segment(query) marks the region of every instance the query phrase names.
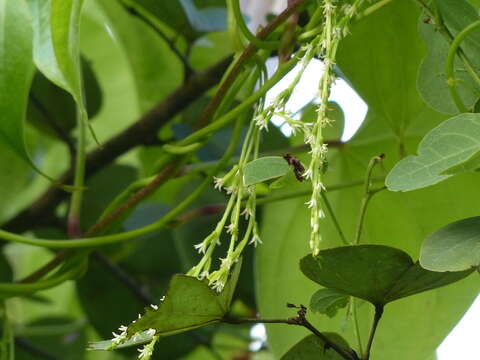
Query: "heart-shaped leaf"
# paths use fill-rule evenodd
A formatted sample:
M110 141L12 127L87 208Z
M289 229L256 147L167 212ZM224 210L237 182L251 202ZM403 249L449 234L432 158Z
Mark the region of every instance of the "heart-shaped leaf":
M287 162L284 158L276 156L272 156L268 157L263 157L252 161L248 163L245 167L244 182L246 186L252 185L283 176L289 171L289 166Z
M339 309L344 308L348 303L349 297L343 293L341 293L333 289L328 289L324 288L317 291L311 296L309 310L316 313L325 314L330 317L334 317Z
M240 272L241 261L235 267L229 280L220 294L211 289L206 282L191 276L180 274L174 275L169 284L168 289L163 301L159 305L146 308L145 314L128 326L127 333L129 337L120 347L115 344L114 348L131 346L150 341L153 335L167 336L176 334L214 323L220 322L229 310ZM111 350L114 343L113 339L90 344L90 350ZM149 329L155 329L154 333Z
M408 254L398 249L380 245L360 245L358 246L345 246L321 251L318 256L307 255L300 262L300 268L307 277L325 287L366 300L375 305L384 305L397 299L446 285L464 278L470 274L473 270L468 270L460 272L446 273L433 272L422 268L418 263L414 263Z
M452 176L443 173L447 170L469 159L480 151L480 114L462 114L445 121L441 124L430 131L422 140L418 148L418 155L411 155L398 162L388 175L386 179L386 184L390 191L409 191L433 185Z
M282 360L340 360L344 358L332 349L328 347L328 345L318 337L314 335L307 336L292 347L281 359ZM348 343L339 335L335 333L324 333L330 340L343 347L348 349Z
M473 217L454 222L438 230L427 237L422 246L420 257L420 264L425 268L429 270L442 272L447 271L460 271L469 269L480 266L480 217Z

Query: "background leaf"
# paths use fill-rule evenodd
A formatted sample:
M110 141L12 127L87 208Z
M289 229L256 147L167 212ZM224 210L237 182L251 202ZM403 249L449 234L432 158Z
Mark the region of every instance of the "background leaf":
M443 172L469 159L480 151L480 114L462 114L447 120L429 132L422 140L419 145L417 156L409 156L401 160L392 170L387 177L386 182L387 187L392 191L409 191L436 184L441 181L451 177Z
M344 358L339 355L325 344L321 339L314 335L309 335L292 347L281 359L282 360L340 360ZM337 334L327 333L325 335L330 339L343 346L348 347L348 345L344 339Z
M460 220L443 227L430 235L426 238L422 246L420 258L420 264L425 268L434 271L460 271L480 266L480 216Z
M26 147L24 133L24 123L30 85L33 73L32 50L32 32L30 16L25 0L3 0L0 2L1 14L0 22L2 37L2 48L0 52L0 111L2 118L0 122L0 139L28 163L35 168Z
M337 313L339 309L344 308L348 303L349 297L344 294L332 289L325 288L317 291L313 294L310 300L309 310L315 313L325 314L330 317L334 317Z
M428 51L426 56L421 65L418 74L418 89L423 98L432 108L443 113L456 114L458 110L450 94L445 73L445 65L450 44L441 33L437 31L434 24L425 23L421 17L418 27ZM441 0L436 3L446 26L453 36L475 21L480 18L474 8L464 0ZM457 90L464 104L470 109L479 98L478 93L480 89L479 85L470 77L463 63L457 56L454 63L455 77L458 81ZM478 58L480 54L480 44L475 40L480 35L480 31L474 31L464 40L460 48L477 69L480 65Z

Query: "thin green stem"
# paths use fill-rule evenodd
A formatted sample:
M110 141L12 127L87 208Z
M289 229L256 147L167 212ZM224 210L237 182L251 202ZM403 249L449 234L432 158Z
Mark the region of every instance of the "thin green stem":
M294 191L287 193L280 194L268 196L261 198L257 198L257 205L263 205L272 202L280 201L298 197L306 196L311 194L311 189L302 189L300 190ZM358 180L356 181L348 182L346 183L333 185L331 186L327 186L327 192L330 192L361 185L364 183L364 180ZM384 178L376 178L371 180L373 182L380 182L384 181Z
M356 16L355 21L358 21L362 19L367 16L368 16L382 8L392 2L394 0L381 0L367 8L358 15Z
M471 24L465 28L456 36L452 42L448 52L445 70L446 77L448 86L452 97L456 105L460 112L466 112L467 110L460 96L457 91L456 86L457 81L455 78L455 69L454 71L455 58L459 49L460 45L465 38L473 31L480 27L480 20Z
M236 23L242 33L249 42L253 44L260 49L266 49L273 50L277 49L280 44L280 41L272 41L262 40L257 37L253 34L251 32L245 23L244 18L241 12L240 5L240 0L230 0L234 16L235 16Z
M86 131L87 113L77 104L77 127L78 131L77 136L77 143L75 164L74 187L77 189L73 191L70 204L70 208L68 218L68 234L70 238L76 238L81 237L80 220L83 196L83 192L85 173L86 149Z
M370 359L370 355L371 349L375 335L379 322L383 314L384 310L384 306L382 305L375 305L375 312L372 326L368 341L366 351L363 360L368 360Z
M359 244L364 224L366 212L369 202L371 198L377 191L371 192L370 188L372 180L372 175L374 167L383 159L383 155L375 156L371 159L367 168L366 174L364 182L364 194L361 203L358 221L355 235L353 244L357 245Z
M349 245L349 243L346 238L344 233L342 230L337 218L329 201L327 196L326 195L322 190L321 195L322 199L330 216L339 235L344 245Z
M354 333L357 340L358 349L360 354L364 353L363 352L362 340L361 339L359 325L357 310L356 305L356 301L354 297L350 297L350 301L351 313L354 325Z
M423 8L427 15L434 19L439 32L444 36L448 43L452 43L454 37L445 25L438 11L434 12L423 0L414 0ZM474 81L480 86L480 76L476 71L473 65L461 48L458 51L458 55L462 61L469 74Z

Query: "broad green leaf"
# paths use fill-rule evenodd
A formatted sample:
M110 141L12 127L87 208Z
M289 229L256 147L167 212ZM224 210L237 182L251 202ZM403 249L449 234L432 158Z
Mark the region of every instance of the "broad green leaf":
M328 346L325 342L315 335L308 335L292 347L280 360L340 360L344 358L341 356ZM338 344L347 348L348 344L340 335L333 333L326 333L325 335L331 340Z
M52 0L44 1L28 0L33 17L34 39L34 61L39 70L49 79L58 86L64 89L70 93L80 107L83 107L83 100L80 67L78 34L81 8L84 0Z
M332 289L325 288L317 291L313 294L310 300L310 304L309 309L311 312L323 314L327 315L329 317L333 317L337 314L338 310L345 307L348 303L349 297L344 294Z
M244 180L244 184L248 186L252 185L280 177L286 174L286 173L291 170L287 162L284 158L276 156L272 156L268 157L263 157L252 161L248 163L245 167Z
M451 273L439 273L426 270L414 263L408 254L396 248L377 245L360 245L356 246L346 246L321 251L317 256L308 255L300 261L300 267L303 273L310 279L327 288L336 290L342 293L357 297L368 301L375 305L383 305L400 298L446 285L459 280L469 275L471 271Z
M233 294L240 271L241 264L237 263L229 280L219 295L209 287L206 282L187 275L174 275L170 282L166 295L156 309L148 306L144 315L129 325L127 331L131 337L124 345L129 346L138 344L140 339L142 343L148 340L148 335L145 331L155 329L157 335L165 336L177 334L203 326L219 322L228 312ZM90 344L90 350L105 350L111 341Z
M0 105L1 120L0 125L0 140L6 144L25 161L35 168L26 147L24 133L24 123L30 85L33 73L32 50L32 32L30 16L27 5L24 0L0 0Z
M27 120L44 133L58 138L62 138L61 134L69 135L71 130L75 128L76 122L76 105L70 94L50 81L41 73L38 72L34 76L29 96L29 102L27 112ZM94 117L100 110L102 103L102 94L101 90L89 63L83 59L82 64L82 68L85 92L86 108L89 117Z
M427 237L422 246L420 258L420 264L425 268L434 271L460 271L469 269L480 266L480 217L473 217L454 222L436 231Z
M364 180L366 167L372 157L382 153L386 154L383 165L378 167L375 177L383 175L382 168L390 169L402 155L414 152L421 138L445 117L425 106L416 89L417 70L424 55L422 42L417 33L419 8L411 1L393 1L351 27L351 34L341 43L337 63L351 84L368 104L369 113L357 135L340 149L330 149L329 166L325 181L326 186ZM383 191L375 195L370 202L366 216L362 242L398 247L417 259L422 241L427 235L445 224L460 218L477 216L480 210L477 201L472 195L478 187L478 175L467 172L454 177L436 186L405 193ZM257 249L256 268L257 279L256 288L260 314L265 317L289 317L291 312L285 306L285 302L307 304L318 286L298 272L298 260L309 252L310 222L309 210L304 204L309 198L300 198L264 205L262 215L262 246ZM395 360L426 360L458 322L479 293L478 278L473 276L454 284L390 303L376 335L371 358ZM348 239L354 237L363 190L360 186L326 194ZM302 328L267 325L268 344L277 359L293 345L307 334ZM345 312L341 309L335 318L312 317L311 321L323 330L341 333L352 345L356 343L352 322L345 323ZM320 225L325 248L341 245L341 241L329 215ZM370 306L358 306L361 337L365 345L373 313Z
M143 21L129 14L122 6L119 1L100 0L90 6L97 12L96 16L104 18L100 20L106 22L112 35L111 41L115 41L120 48L124 57L127 61L135 83L136 97L141 115L147 111L171 91L181 84L183 77L183 69L180 62L163 39ZM162 2L158 5L168 7L170 2ZM145 48L150 49L146 54Z
M463 162L460 163L442 172L442 174L449 175L453 175L464 172L476 171L480 169L480 152L478 152Z
M86 111L81 68L79 35L80 21L83 0L54 0L42 1L28 0L33 18L34 39L33 56L37 68L51 81L71 94L77 104L77 121L88 122L88 115Z
M149 329L155 329L157 335L166 336L179 333L210 324L218 322L225 316L229 309L229 306L240 270L240 266L236 265L231 278L225 287L222 293L218 294L209 287L205 281L201 281L194 277L183 275L175 275L170 282L165 298L158 307L158 309L146 308L146 312L140 319L128 326L128 334L134 334Z
M480 151L480 114L462 114L447 120L429 132L420 143L418 149L418 155L410 155L399 162L392 170L389 174L386 180L387 187L392 191L409 191L433 185L452 176L443 173L454 166L462 163Z
M423 22L423 16L419 22L419 31L428 50L427 55L423 61L418 74L418 89L423 98L432 108L443 113L454 114L458 113L458 109L453 101L449 91L445 74L445 65L450 44L440 32L436 30L435 25ZM476 10L464 0L442 0L437 2L444 22L454 36L464 28L480 18ZM467 108L471 108L479 98L480 87L469 75L462 61L457 57L455 61L455 77L458 81L456 87L461 99ZM480 53L480 43L474 40L480 35L480 31L474 31L462 42L461 49L477 68L480 64L478 60Z

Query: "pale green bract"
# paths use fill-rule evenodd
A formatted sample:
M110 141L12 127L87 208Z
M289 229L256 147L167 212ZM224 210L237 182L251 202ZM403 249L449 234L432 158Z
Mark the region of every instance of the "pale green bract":
M245 166L244 183L246 187L252 185L283 176L289 171L289 166L286 160L281 157L273 156L269 157L264 157L251 161Z

